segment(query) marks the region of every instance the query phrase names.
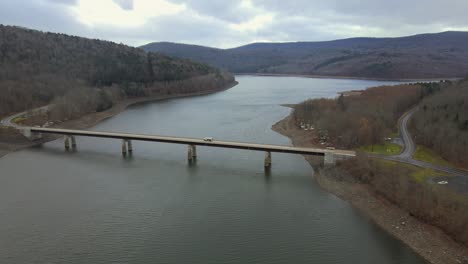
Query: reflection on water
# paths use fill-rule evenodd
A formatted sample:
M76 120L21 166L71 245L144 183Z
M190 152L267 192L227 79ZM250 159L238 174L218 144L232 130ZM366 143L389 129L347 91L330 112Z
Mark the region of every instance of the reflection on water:
M264 153L251 151L197 147L198 157L195 163L189 164L187 160L187 146L158 143L133 142L133 155L122 158L120 140L87 138L79 137L77 152L64 152L61 139L40 147L18 152L0 159L0 263L423 263L420 259L405 246L382 231L354 210L348 204L321 190L313 181L313 171L301 156L273 153L272 169L266 172L263 165ZM135 106L91 129L97 130L195 137L202 138L208 136L218 139L261 143L290 144L288 139L271 131L270 127L290 112L278 104L297 103L308 98L335 96L338 91L358 89L385 83L372 81L238 76L239 85L227 91L206 96L180 99Z

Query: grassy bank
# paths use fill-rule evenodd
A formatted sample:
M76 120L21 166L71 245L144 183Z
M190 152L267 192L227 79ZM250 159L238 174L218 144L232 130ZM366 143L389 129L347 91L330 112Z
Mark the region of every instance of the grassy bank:
M424 146L418 145L413 157L414 159L427 162L430 163L443 166L453 167L449 162L441 157L434 151Z
M379 159L373 159L373 163L374 161L379 166L388 170L400 170L404 167L407 172L406 175L407 175L416 181L420 183L426 183L430 179L435 177L450 176L445 173L437 171L431 169L423 168L412 165L399 162Z
M359 148L356 150L368 153L384 155L397 155L401 153L402 149L400 145L387 142L383 144L372 145L368 145Z

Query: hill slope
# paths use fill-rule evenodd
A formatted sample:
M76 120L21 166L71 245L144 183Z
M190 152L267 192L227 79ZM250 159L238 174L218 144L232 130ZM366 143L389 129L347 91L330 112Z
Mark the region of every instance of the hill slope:
M394 38L357 38L320 42L263 43L256 43L231 49L218 49L199 46L170 43L152 43L142 46L143 50L160 52L169 55L196 60L238 73L302 74L307 75L340 76L399 79L406 78L438 78L463 77L468 75L468 32L445 32L434 34L424 34L406 37Z
M140 49L105 41L95 40L53 33L48 33L16 27L0 25L0 116L13 112L20 111L40 105L46 104L66 96L74 99L68 102L84 104L74 107L87 108L73 111L77 114L89 111L100 111L110 107L116 98L121 98L152 95L160 93L191 92L195 89L201 90L218 88L225 83L234 81L231 75L221 73L218 69L199 63L183 59L178 59L155 53L148 53Z

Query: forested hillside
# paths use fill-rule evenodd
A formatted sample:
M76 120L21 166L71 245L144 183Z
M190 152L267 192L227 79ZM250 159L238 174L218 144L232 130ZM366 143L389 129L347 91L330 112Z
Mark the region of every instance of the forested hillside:
M430 97L426 98L421 104L419 111L415 113L410 124L417 143L422 144L433 149L446 159L453 163L468 168L468 161L466 157L468 157L468 80L464 80L459 82L456 82Z
M426 34L397 38L357 38L319 42L263 43L257 43L230 49L220 49L189 45L170 43L151 43L141 47L148 51L157 51L166 54L200 61L238 73L299 74L303 75L344 76L368 78L402 79L463 77L468 76L468 32L445 32L434 34Z
M310 136L318 136L321 141L325 141L341 148L354 148L362 146L380 144L384 142L384 138L396 131L396 127L397 121L401 115L411 107L419 102L421 98L439 89L439 84L418 84L374 87L363 91L352 92L334 99L312 99L299 104L294 107L294 117L298 125L303 125L310 126L316 131Z
M192 92L219 88L225 84L234 81L232 76L206 65L182 59L177 59L131 47L106 41L95 40L53 33L48 33L16 27L0 25L0 116L53 102L64 103L71 115L77 115L83 112L101 111L111 106L116 99L138 96L145 96L163 93Z

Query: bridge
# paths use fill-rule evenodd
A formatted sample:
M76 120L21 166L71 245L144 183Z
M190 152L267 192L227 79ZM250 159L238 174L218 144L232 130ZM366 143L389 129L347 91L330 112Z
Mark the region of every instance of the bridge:
M137 141L157 142L177 144L183 144L188 146L188 161L193 162L197 156L196 146L225 148L261 151L265 152L265 168L270 168L272 163L271 156L271 152L308 155L323 156L325 165L333 165L338 160L345 159L356 156L354 151L311 148L303 148L287 146L249 143L213 140L211 141L202 139L179 137L124 133L78 130L52 128L34 127L22 127L22 131L25 136L31 139L36 139L42 137L42 134L56 134L64 136L64 141L65 149L76 148L77 144L75 136L105 138L120 139L122 142L122 153L124 156L133 152L132 140Z

